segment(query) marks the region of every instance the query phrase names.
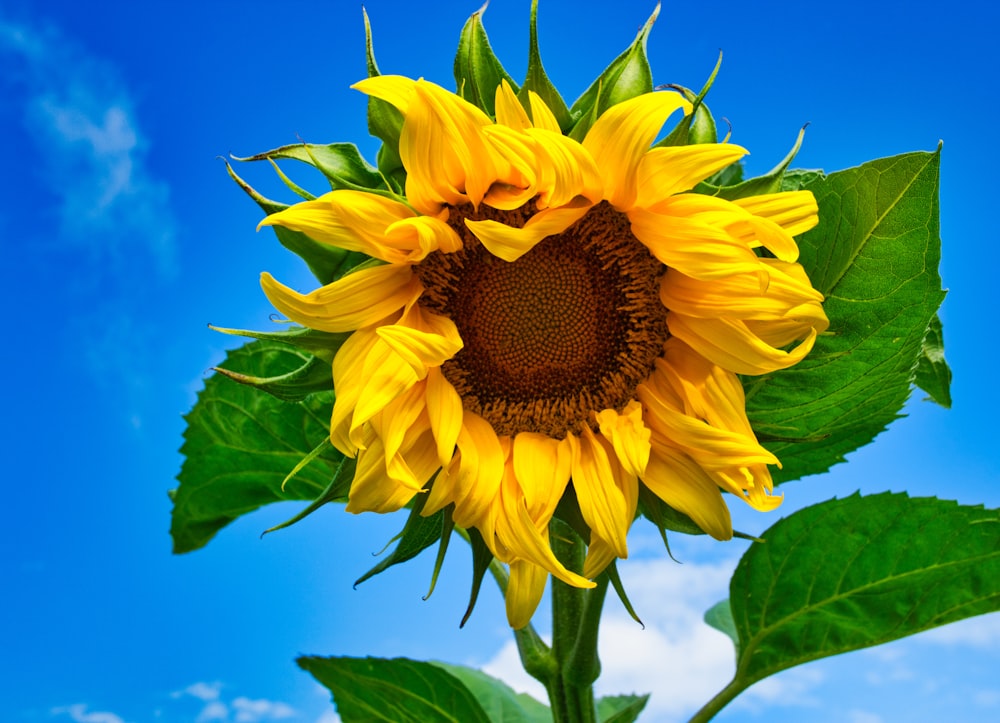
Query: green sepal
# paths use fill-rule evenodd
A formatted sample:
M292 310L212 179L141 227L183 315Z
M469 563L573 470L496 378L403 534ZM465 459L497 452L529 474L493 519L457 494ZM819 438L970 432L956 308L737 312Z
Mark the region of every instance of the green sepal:
M263 340L278 342L289 345L307 352L331 364L339 348L353 332L332 333L291 325L289 330L280 332L265 332L218 327L213 325L208 325L211 329L225 334Z
M502 81L506 80L516 94L520 88L506 71L492 49L481 18L488 6L488 2L472 14L462 29L454 62L454 72L458 94L467 101L478 107L491 116L495 116L495 94Z
M950 391L950 385L952 374L949 366L944 357L944 351L943 328L939 316L935 314L929 325L923 341L921 352L917 360L917 365L914 371L914 383L929 395L926 400L935 402L946 408L950 408L952 403Z
M440 536L438 550L433 569L431 583L427 593L422 599L428 600L433 592L444 561L451 537L455 525L452 514L453 506L448 506L443 511L442 528Z
M612 586L630 617L644 629L645 625L637 614L625 590L617 568L616 560L613 560L603 572L607 574Z
M460 623L460 629L467 623L475 607L484 577L494 558L493 554L488 547L478 529L473 527L466 530L467 537L471 548L473 566L471 588L469 603Z
M368 96L367 119L370 134L383 142L377 154L377 166L390 188L397 192L401 192L405 188L406 172L399 153L399 141L404 118L399 110L389 103L373 96ZM370 22L366 10L362 6L366 40L366 64L368 77L376 77L381 75L375 60Z
M303 197L312 196L287 179L275 163L275 159L288 159L300 161L318 170L327 180L332 190L357 190L371 192L384 192L388 190L384 180L377 170L365 161L356 146L350 143L312 144L302 142L279 147L265 152L246 157L231 156L232 160L240 162L270 161L277 171L279 176L293 192Z
M280 242L283 246L303 259L316 278L323 284L331 283L368 256L357 252L349 251L315 241L305 234L276 225L271 227ZM269 216L289 207L288 205L268 199L259 193L235 172L229 162L224 160L228 174Z
M660 2L628 48L615 59L574 103L569 111L574 125L568 136L581 142L595 120L605 111L614 105L653 90L652 73L646 51L648 37L660 11Z
M422 511L427 498L426 494L421 493L416 496L404 527L389 543L398 539L398 543L389 555L355 581L354 587L395 565L408 561L439 540L442 535L444 516L443 509L428 517L422 516Z
M761 176L745 180L730 186L715 186L707 182L701 182L694 188L695 192L718 197L729 200L735 200L748 197L775 193L781 191L783 187L783 178L788 168L800 149L804 138L805 130L807 126L803 126L800 130L793 146L784 159L767 173Z
M294 183L283 171L273 158L267 158L276 174L283 183L294 193L304 200L308 201L315 200L315 195Z
M331 502L340 502L346 500L356 471L356 459L344 457L329 484L319 496L300 512L288 520L265 530L260 536L291 526L310 515L321 507ZM328 436L287 475L282 484L282 489L302 469L309 463L320 456L323 452L332 447Z
M599 699L596 703L598 719L602 723L634 723L645 708L650 696L646 695L626 695L606 696Z
M704 103L704 99L714 83L721 66L722 56L721 51L716 65L700 92L696 94L690 89L677 85L668 86L682 93L687 101L692 102L692 112L684 116L670 133L654 147L717 143L717 128L712 114Z
M333 390L332 370L329 362L308 354L299 354L302 364L294 370L278 375L264 377L238 372L221 367L213 367L213 370L239 383L254 387L280 399L295 402L300 401L314 393Z
M537 28L537 10L538 0L532 0L529 27L529 51L528 68L525 80L518 94L518 98L528 114L531 115L529 91L536 93L553 113L561 129L564 133L571 129L572 121L569 110L563 98L545 72L541 59L538 41Z

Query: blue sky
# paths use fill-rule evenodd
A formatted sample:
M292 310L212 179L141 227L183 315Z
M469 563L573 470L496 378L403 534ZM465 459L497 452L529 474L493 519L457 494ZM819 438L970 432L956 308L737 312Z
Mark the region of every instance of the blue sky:
M0 236L9 271L3 292L9 327L1 360L6 408L5 522L0 528L0 716L3 720L102 723L157 721L334 721L327 695L292 663L298 653L405 656L479 665L519 686L529 686L517 669L499 599L487 591L467 628L457 630L468 586L468 555L454 544L433 597L423 602L433 560L426 556L353 589L351 585L402 523L398 517L352 516L329 506L303 523L259 541L259 531L294 514L294 504L261 511L229 526L202 552L170 556L168 490L179 467L182 420L206 374L232 343L205 324L262 329L272 311L256 284L263 269L293 286L309 286L309 273L266 232L253 233L260 212L227 178L219 154L247 155L300 139L355 142L370 159L377 146L366 134L364 97L347 87L365 74L360 3L160 2L107 5L6 0L0 12L0 130L8 170L0 179ZM803 122L811 122L797 166L839 170L878 156L944 146L942 182L943 279L950 292L942 311L956 403L950 412L913 398L904 419L831 473L788 484L784 511L850 492L896 490L1000 507L1000 470L993 455L999 342L989 317L995 297L996 236L988 193L993 163L982 148L999 116L993 35L1000 19L994 4L856 1L822 4L723 1L707 7L667 4L648 45L656 82L699 86L722 48L726 57L709 105L733 123L734 141L750 148L749 170L762 173L783 156ZM804 666L759 684L720 716L723 721L974 721L1000 717L1000 616L993 614L887 646ZM701 611L726 595L727 576L744 548L697 538L674 542L681 567L667 560L650 527L639 525L630 541L634 558L620 567L647 627L639 630L611 601L604 627L602 692L654 692L646 721L681 721L727 681L733 666L728 641L700 623ZM570 100L632 39L654 3L541 0L540 31L545 68ZM457 32L477 4L369 0L377 54L382 71L420 75L449 86ZM528 0L494 0L484 18L496 51L516 79L526 68ZM758 532L776 520L736 509L737 527ZM263 190L281 194L266 167L246 171Z

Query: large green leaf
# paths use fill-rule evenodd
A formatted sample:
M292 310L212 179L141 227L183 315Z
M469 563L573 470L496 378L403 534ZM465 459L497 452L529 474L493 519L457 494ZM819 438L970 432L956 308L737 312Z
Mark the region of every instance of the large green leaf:
M753 544L741 560L730 583L730 607L739 643L737 671L723 698L728 699L764 677L805 662L887 642L954 621L1000 609L1000 511L930 498L911 498L904 494L887 493L828 501L800 511L780 521L762 535L767 542Z
M448 672L462 682L475 697L483 708L489 719L495 723L551 723L552 719L551 711L547 706L528 695L517 693L503 682L476 669L434 661L434 665Z
M476 698L463 682L438 665L401 658L392 659L336 657L302 657L297 660L298 664L332 692L339 716L344 723L490 723L490 719Z
M175 553L187 552L204 546L219 530L238 517L269 503L285 500L313 500L326 490L343 457L328 446L316 460L299 471L282 489L283 480L299 461L327 437L333 400L332 392L316 393L297 403L284 401L255 388L216 375L208 379L198 401L186 418L188 424L181 452L186 457L178 477L179 487L171 493L174 503L171 528ZM271 377L295 370L303 362L300 353L288 345L271 341L256 341L230 352L222 366L233 371L260 377ZM347 485L335 498L345 499Z
M792 368L770 376L747 379L747 410L754 427L785 467L773 473L778 482L822 472L871 440L896 418L910 391L913 373L929 325L944 297L938 272L940 245L938 219L938 187L939 153L918 152L875 161L830 175L810 174L797 177L815 194L819 207L819 226L800 237L801 261L816 288L826 295L824 307L831 321L829 333L820 337L807 359Z

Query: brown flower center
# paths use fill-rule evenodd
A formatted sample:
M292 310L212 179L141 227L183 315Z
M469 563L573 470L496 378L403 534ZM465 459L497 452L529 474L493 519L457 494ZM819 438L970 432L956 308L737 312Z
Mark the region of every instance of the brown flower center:
M441 369L460 395L466 408L483 416L501 436L532 430L558 439L593 422L591 413L609 408L621 410L635 395L636 386L649 375L667 337L666 314L658 293L664 268L631 233L627 217L601 202L565 232L546 238L515 262L506 262L490 254L467 228L463 219L492 219L518 228L530 217L532 208L502 211L483 206L476 212L469 206L451 209L448 223L462 237L463 249L451 254L435 252L414 268L426 289L419 303L454 320L465 347Z

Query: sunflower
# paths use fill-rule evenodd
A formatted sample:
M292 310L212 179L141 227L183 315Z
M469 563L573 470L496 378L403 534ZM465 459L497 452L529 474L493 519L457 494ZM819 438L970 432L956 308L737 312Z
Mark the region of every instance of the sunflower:
M533 92L523 107L506 82L496 89L496 118L430 81L376 75L353 86L398 108L403 118L398 152L406 171L405 198L357 190L337 190L270 215L262 222L304 233L318 242L369 255L374 261L308 294L300 294L263 273L262 288L277 309L306 328L350 334L332 361L336 397L329 434L334 447L358 461L347 508L351 512L398 510L422 494L425 516L450 506L455 524L477 529L496 558L510 565L507 617L515 629L529 622L550 574L571 586L588 587L613 559L627 557L626 535L636 514L641 485L720 540L733 536L724 490L762 511L778 506L768 466L779 462L756 438L746 415L741 375L768 374L801 361L828 323L817 292L798 263L795 237L817 223L815 199L806 191L776 193L732 201L689 192L697 183L739 160L747 151L730 143L652 147L669 115L692 108L678 93L650 92L614 105L597 118L581 143L562 134L552 110ZM548 528L558 503L570 491L590 531L583 573L567 569L551 551Z

